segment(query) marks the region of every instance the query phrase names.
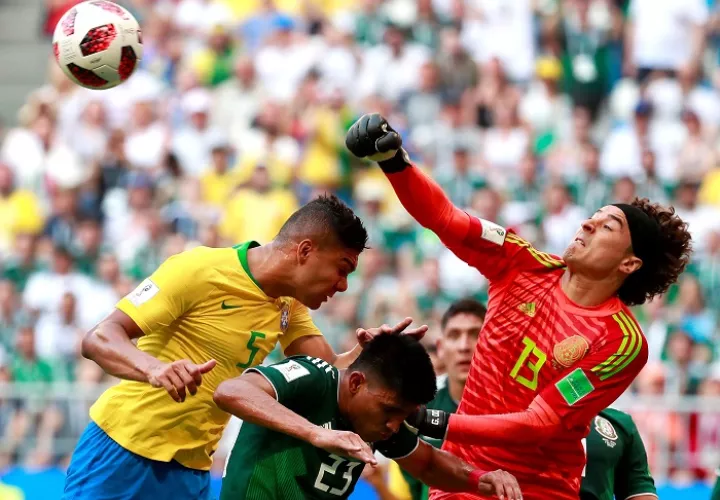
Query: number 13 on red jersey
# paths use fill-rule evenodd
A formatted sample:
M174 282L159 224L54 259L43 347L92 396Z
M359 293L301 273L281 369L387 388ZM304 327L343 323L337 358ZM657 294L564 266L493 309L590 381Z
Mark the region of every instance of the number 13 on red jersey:
M536 391L538 386L539 372L547 360L547 355L537 347L536 342L526 336L522 340L524 348L510 373L510 377L514 379L519 383L532 391ZM531 379L524 375L520 374L522 367L527 367L531 373Z

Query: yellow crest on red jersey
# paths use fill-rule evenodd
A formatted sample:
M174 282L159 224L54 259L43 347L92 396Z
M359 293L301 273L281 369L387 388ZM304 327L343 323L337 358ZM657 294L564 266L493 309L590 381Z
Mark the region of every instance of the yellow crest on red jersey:
M518 309L525 314L531 317L534 317L536 313L536 306L535 302L530 302L526 303L523 303L518 306Z
M585 355L589 348L589 344L586 339L579 335L575 335L565 339L554 346L553 351L553 363L566 368L573 365Z

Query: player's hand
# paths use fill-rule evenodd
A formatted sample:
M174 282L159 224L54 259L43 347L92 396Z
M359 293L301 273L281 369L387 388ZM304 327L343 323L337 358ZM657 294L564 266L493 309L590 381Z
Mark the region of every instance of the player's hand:
M325 450L331 453L360 460L365 463L376 466L377 462L373 452L369 445L356 434L348 431L334 431L317 426L308 442L314 446Z
M449 420L450 414L442 410L428 409L423 404L405 420L407 424L420 435L436 439L444 440Z
M419 327L406 330L414 320L410 317L408 317L392 327L386 324L379 327L367 329L359 328L356 330L356 334L358 342L363 347L375 337L375 336L383 334L398 334L409 335L420 341L428 330L428 325L423 325Z
M350 127L346 135L346 145L349 151L358 158L365 158L379 163L393 158L402 147L402 138L388 123L384 117L377 113L364 115Z
M515 477L509 473L503 470L498 470L486 473L479 478L478 487L478 492L484 495L494 495L503 500L522 500L522 496L519 485Z
M217 362L213 359L201 364L196 364L188 360L181 360L170 363L164 363L152 368L148 375L148 382L155 388L164 388L176 402L183 402L186 398L187 392L194 396L197 392L197 388L202 384L202 375L208 373L216 366Z

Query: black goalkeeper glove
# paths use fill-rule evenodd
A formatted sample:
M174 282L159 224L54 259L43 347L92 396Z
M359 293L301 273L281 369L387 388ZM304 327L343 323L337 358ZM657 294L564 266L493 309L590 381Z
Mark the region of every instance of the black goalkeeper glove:
M405 422L419 434L428 437L443 440L445 437L449 421L450 413L440 410L426 408L426 406L422 406L407 418Z
M384 172L389 173L398 172L411 165L406 152L402 147L402 138L379 113L365 114L351 126L346 135L346 145L349 151L358 158L365 158L378 163Z

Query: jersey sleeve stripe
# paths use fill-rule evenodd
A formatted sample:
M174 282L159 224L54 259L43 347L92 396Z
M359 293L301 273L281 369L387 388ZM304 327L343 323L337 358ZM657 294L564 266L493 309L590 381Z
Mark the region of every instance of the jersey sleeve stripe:
M631 363L638 356L643 344L643 338L638 327L634 321L623 312L621 310L620 314L626 323L635 333L637 341L635 348L623 363L610 373L604 374L600 377L602 381L619 373Z
M621 312L613 316L618 316L618 323L625 331L629 332L629 343L622 356L616 358L611 365L603 368L600 372L602 373L601 380L608 378L618 371L618 366L627 366L623 364L627 361L627 357L632 353L639 340L638 332L629 325Z
M626 350L626 346L628 342L630 336L629 332L625 326L617 316L618 315L612 315L613 318L618 324L623 333L623 338L619 348L616 352L607 359L596 366L591 371L596 372L603 370L609 366L614 365L618 358L622 357Z
M534 248L529 242L512 233L507 233L505 241L506 241L527 249L530 254L540 263L549 268L555 268L564 266L563 262L556 259L544 252L541 252Z
M612 316L620 328L623 333L623 339L620 346L617 351L606 360L591 370L600 376L601 380L608 378L619 371L618 367L624 367L628 356L632 353L638 342L639 338L638 330L634 328L624 320L622 311ZM636 357L636 353L632 357Z
M279 398L277 389L272 381L268 376L261 371L253 367L248 369L243 373L256 373L262 376L270 384L274 391L276 401Z

